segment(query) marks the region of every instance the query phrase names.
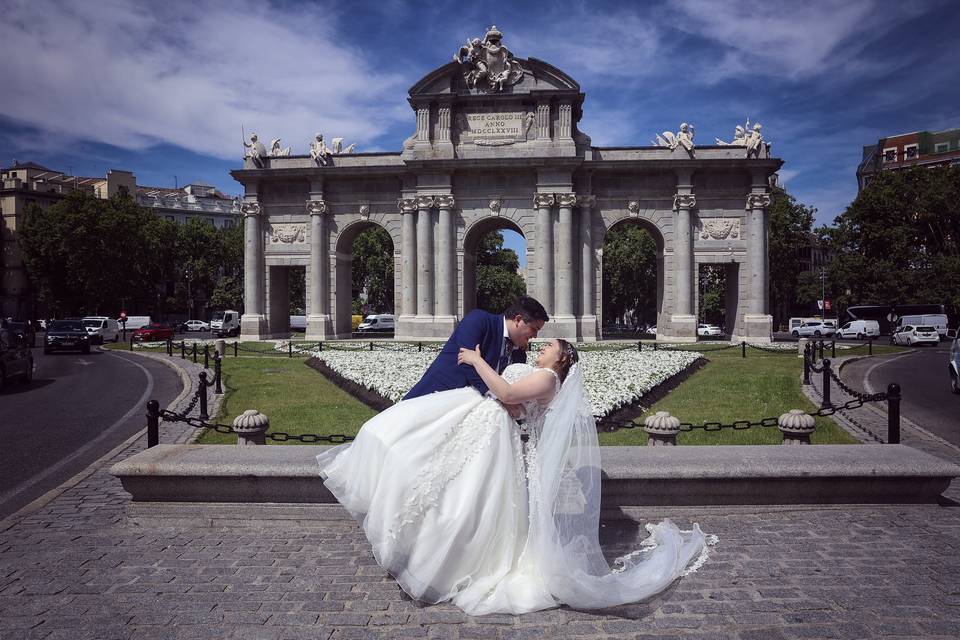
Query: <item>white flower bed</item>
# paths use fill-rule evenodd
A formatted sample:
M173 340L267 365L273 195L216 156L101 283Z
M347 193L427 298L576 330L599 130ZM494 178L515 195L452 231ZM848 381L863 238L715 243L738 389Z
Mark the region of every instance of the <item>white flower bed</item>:
M596 415L602 417L624 406L635 402L652 389L672 376L684 370L703 355L693 352L639 351L631 350L581 350L580 354L587 394ZM392 344L388 348L371 351L367 349L309 351L311 355L321 360L336 373L395 402L400 400L418 381L437 355L435 351L418 352L416 346ZM536 347L527 359L532 363L536 356ZM275 348L280 351L288 350L285 342ZM294 343L294 350L303 350Z

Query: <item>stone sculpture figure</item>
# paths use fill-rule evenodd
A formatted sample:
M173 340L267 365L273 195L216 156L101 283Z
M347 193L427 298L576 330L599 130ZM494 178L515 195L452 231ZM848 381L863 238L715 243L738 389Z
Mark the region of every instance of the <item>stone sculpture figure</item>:
M281 149L280 143L281 139L279 138L275 139L271 142L271 149L269 155L273 157L282 157L289 156L291 152L291 147L289 146Z
M310 155L318 165L327 166L330 162L331 152L324 142L322 133L317 133L314 140L310 144Z
M662 135L657 135L654 144L657 146L667 147L672 151L681 146L689 153L691 157L694 155L694 127L685 122L680 124L679 131L675 134L669 131L664 131Z
M502 44L502 33L493 25L487 32L483 41L478 38L472 38L454 54L454 61L462 64L466 70L465 79L471 88L481 88L493 91L502 91L505 86L515 84L523 77L524 71L520 64L506 46Z
M261 168L264 166L263 158L267 157L267 151L264 145L260 142L256 133L252 133L250 137L250 144L244 142L244 145L248 150L244 158L250 158L253 163L256 167Z
M726 142L718 138L716 140L716 144L723 146L730 146L747 147L745 130L744 126L738 125L735 128L734 139L730 142Z
M759 122L754 124L753 128L746 136L745 144L746 148L746 154L748 158L752 156L759 158L766 149L766 145L761 132L762 126Z

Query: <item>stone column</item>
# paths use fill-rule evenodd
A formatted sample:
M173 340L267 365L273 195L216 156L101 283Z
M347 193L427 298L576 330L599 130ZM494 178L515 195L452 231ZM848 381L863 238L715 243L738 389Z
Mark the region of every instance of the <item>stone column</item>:
M551 209L554 203L554 194L536 194L534 198L534 206L537 210L536 225L537 245L536 252L538 257L537 274L537 297L548 313L552 314L554 310L553 300L554 276L554 253L551 213Z
M434 288L433 284L434 270L433 230L432 211L434 200L432 196L418 196L416 200L417 212L417 244L416 248L417 256L417 316L425 316L432 317L434 313Z
M556 194L559 213L558 235L556 239L556 271L557 277L556 288L555 311L558 318L572 318L574 310L574 265L573 261L574 241L574 231L573 208L577 201L576 194L572 193Z
M259 340L263 336L265 322L263 304L263 234L261 228L261 205L255 201L242 202L240 209L244 219L245 246L244 251L244 312L241 318L241 333L244 338Z
M746 203L747 216L746 233L748 255L747 262L749 266L746 307L743 324L743 339L752 342L770 342L772 338L772 317L768 312L768 273L767 208L770 203L770 197L766 190L765 178L754 176L753 193L748 195Z
M691 210L696 206L696 198L691 192L692 186L681 184L674 198L674 296L675 304L670 321L670 333L663 337L671 340L685 342L695 342L697 338L696 328L697 322L693 307L694 260L693 251L693 239ZM658 340L661 333L658 329Z
M398 204L402 217L402 225L401 288L402 292L401 309L401 316L415 316L417 309L417 273L416 200L412 198L398 200Z
M327 207L323 199L321 197L306 202L306 210L310 217L311 234L310 257L309 306L305 339L312 340L324 340L333 334L330 316L329 293L329 243L326 216Z
M580 277L579 281L580 291L581 323L581 338L585 340L593 340L597 338L595 307L595 274L592 243L592 210L596 203L596 196L582 196L577 198L577 204L580 208L579 217L579 249Z
M440 195L435 197L435 203L438 209L437 245L436 286L436 315L446 319L455 317L455 293L456 277L453 211L455 200L452 195Z

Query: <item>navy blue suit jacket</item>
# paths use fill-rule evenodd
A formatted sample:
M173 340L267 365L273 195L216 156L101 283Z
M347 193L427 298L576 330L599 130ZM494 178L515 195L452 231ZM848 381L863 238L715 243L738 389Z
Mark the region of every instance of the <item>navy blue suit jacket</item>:
M457 364L457 356L461 347L473 350L479 344L484 359L494 370L498 370L504 337L503 327L504 319L503 315L490 313L480 310L473 310L467 314L459 324L440 353L417 384L408 393L403 399L416 398L430 393L469 386L473 386L484 395L489 390L473 366ZM524 350L515 349L508 357L508 364L527 361Z

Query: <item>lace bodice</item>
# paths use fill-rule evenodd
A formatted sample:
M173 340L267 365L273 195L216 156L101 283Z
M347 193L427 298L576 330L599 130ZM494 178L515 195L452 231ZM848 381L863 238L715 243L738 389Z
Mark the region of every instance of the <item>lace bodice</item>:
M554 376L555 388L554 396L559 389L560 385L559 377L553 370L536 367L525 363L516 363L510 365L504 369L502 376L508 383L513 384L536 371L548 371ZM549 404L549 399L544 401L531 400L523 403L524 413L523 418L528 429L535 426L539 427L545 414Z

